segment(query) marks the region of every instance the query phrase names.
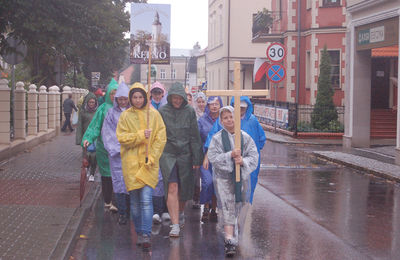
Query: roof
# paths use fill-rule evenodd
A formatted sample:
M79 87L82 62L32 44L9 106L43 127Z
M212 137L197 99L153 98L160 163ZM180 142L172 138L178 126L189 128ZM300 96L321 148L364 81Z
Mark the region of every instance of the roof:
M372 49L371 54L372 57L398 57L398 53L399 51L398 45L394 45L396 46L391 46L379 48Z
M180 57L178 56L190 57L191 55L191 50L189 49L179 49L171 48L171 57Z

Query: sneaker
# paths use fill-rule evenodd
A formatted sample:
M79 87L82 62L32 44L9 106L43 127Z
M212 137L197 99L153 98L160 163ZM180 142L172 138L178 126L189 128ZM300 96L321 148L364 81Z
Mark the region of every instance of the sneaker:
M150 250L151 246L151 240L150 235L143 234L145 235L142 235L143 240L142 243L142 250L146 252Z
M209 219L210 209L208 208L204 208L201 220L203 222L207 222Z
M126 225L127 223L127 216L125 215L119 215L118 222L119 225Z
M179 214L179 223L180 227L183 227L185 223L185 217L184 212L183 212Z
M95 179L93 175L90 175L88 179L89 182L94 182Z
M236 253L236 246L231 239L225 239L225 255L228 257L233 257Z
M165 212L163 213L162 213L161 217L162 221L170 221L170 217L169 213Z
M172 224L172 227L170 233L169 231L169 236L172 237L179 237L180 229L180 228L179 224Z
M161 223L161 219L159 215L160 214L154 214L152 220L153 218L153 223L156 224L160 224Z
M213 209L209 215L209 218L210 222L218 222L218 216L215 210Z
M192 209L200 209L201 207L200 203L193 200Z
M104 208L109 210L114 213L118 212L118 209L111 203L107 204L106 202L104 205Z
M137 239L136 244L137 246L141 246L143 243L144 238L143 237L141 234L137 234Z

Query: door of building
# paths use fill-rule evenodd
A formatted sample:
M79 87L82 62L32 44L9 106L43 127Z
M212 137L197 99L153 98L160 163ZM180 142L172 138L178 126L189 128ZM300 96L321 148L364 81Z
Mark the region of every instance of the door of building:
M371 109L385 109L389 108L389 85L390 63L390 59L386 58L373 58L371 68L372 69L371 74Z

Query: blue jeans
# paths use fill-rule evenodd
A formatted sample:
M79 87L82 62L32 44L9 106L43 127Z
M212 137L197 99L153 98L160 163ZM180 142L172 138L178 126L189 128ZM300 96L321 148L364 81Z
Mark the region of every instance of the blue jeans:
M153 208L152 197L153 193L153 189L147 185L140 189L129 191L130 198L131 212L131 216L134 223L135 229L137 234L144 235L151 235L152 224Z
M129 195L124 193L114 193L115 195L116 205L118 209L118 213L121 215L127 215L127 200Z

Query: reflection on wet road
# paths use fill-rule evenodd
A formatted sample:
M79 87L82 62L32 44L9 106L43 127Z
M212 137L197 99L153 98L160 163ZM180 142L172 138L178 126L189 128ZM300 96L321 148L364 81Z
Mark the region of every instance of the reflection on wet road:
M262 165L253 205L248 212L247 218L243 228L243 236L236 259L396 259L400 259L400 189L398 185L337 165L318 160L308 155L305 151L311 149L306 147L296 147L268 142L262 152ZM224 259L223 240L219 226L213 223L200 223L201 210L185 209L186 220L182 238L168 239L169 223L154 226L152 239L153 245L151 253L145 254L135 245L136 239L132 225L119 226L115 215L103 211L102 202L98 201L94 212L86 226L88 239L83 242L81 254L82 259Z

